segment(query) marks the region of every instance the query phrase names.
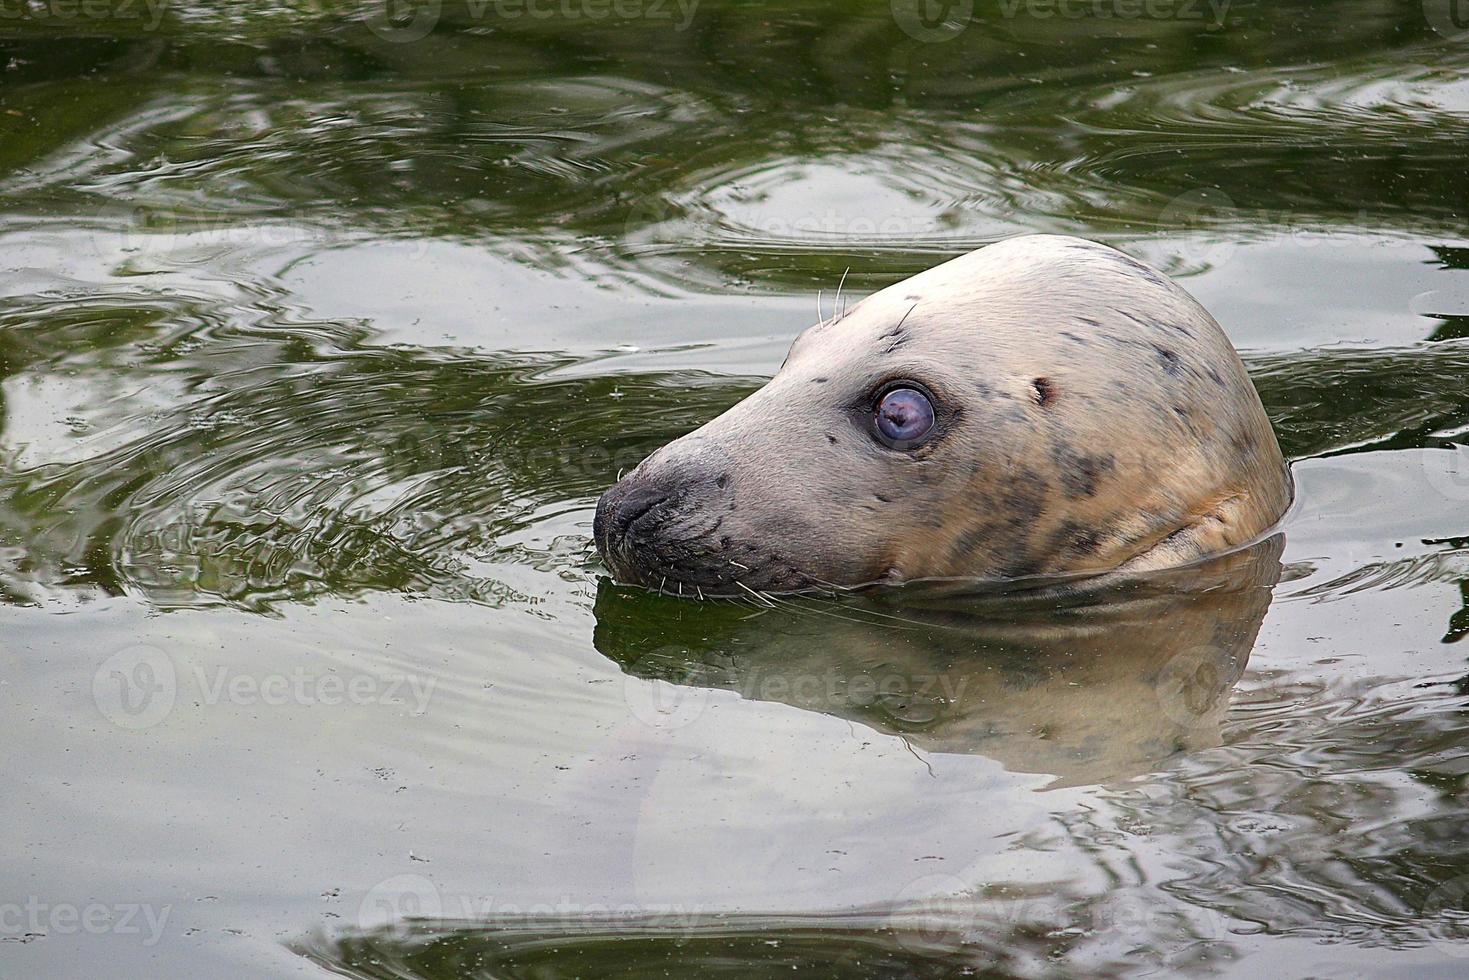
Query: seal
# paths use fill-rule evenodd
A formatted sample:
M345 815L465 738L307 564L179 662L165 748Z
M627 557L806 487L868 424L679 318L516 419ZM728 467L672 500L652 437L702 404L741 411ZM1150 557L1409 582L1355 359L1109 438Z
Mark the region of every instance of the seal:
M1008 239L964 255L880 291L798 335L774 379L720 416L656 451L601 496L595 512L594 538L605 563L618 580L683 595L712 596L869 585L932 578L1010 579L1104 578L1184 564L1255 541L1280 519L1294 495L1291 477L1252 381L1221 327L1197 301L1162 273L1110 247L1070 237L1042 235Z

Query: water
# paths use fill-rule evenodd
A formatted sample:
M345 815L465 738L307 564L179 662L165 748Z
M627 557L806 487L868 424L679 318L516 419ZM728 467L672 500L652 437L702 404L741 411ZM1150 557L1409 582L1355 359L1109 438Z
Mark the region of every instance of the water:
M1460 976L1468 966L1469 508L1469 239L1465 238L1469 41L1444 4L1294 3L1095 8L1064 18L1038 0L925 19L903 0L863 12L802 3L656 5L535 7L454 3L388 22L374 4L115 3L0 6L0 591L0 716L7 756L0 862L0 976L684 976ZM1246 356L1297 476L1300 498L1281 536L1227 562L1063 609L1020 597L929 594L774 605L680 602L610 585L588 543L595 495L644 454L753 391L838 285L860 295L984 242L1023 230L1077 233L1118 245L1171 271L1214 312Z

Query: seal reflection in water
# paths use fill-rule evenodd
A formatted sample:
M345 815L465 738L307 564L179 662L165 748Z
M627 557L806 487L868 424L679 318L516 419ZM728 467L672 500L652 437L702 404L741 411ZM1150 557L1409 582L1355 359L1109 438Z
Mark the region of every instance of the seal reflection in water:
M1092 577L1172 567L1254 541L1278 521L1291 500L1291 480L1263 408L1238 356L1213 318L1181 288L1148 266L1106 246L1060 236L1028 236L993 244L886 288L799 335L780 371L766 386L706 425L656 451L600 498L593 527L598 549L617 580L690 596L775 592L940 577L1003 579L1058 575Z
M1146 573L1129 581L1065 597L1032 590L985 596L955 585L923 584L831 602L811 597L780 601L754 616L750 604L693 604L603 582L596 603L595 647L632 676L735 692L751 700L774 701L855 721L931 752L985 755L1014 772L1052 774L1055 786L1109 782L1152 771L1167 757L1218 745L1229 691L1244 669L1280 573L1281 534L1251 546L1184 567Z

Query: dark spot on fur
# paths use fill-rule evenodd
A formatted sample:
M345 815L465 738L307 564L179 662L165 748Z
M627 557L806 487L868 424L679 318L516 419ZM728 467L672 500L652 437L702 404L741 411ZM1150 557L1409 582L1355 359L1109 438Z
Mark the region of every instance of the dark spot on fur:
M1225 380L1215 368L1211 366L1207 370L1207 374L1212 381L1221 388L1227 387Z
M827 433L826 436L830 444L834 445L838 443L838 440L836 436L830 433Z
M879 341L887 341L882 353L892 353L906 344L910 340L901 321L878 337Z
M1048 406L1056 399L1056 392L1053 384L1047 377L1037 377L1031 382L1035 395L1036 403L1044 408Z
M1115 469L1115 458L1110 454L1091 455L1077 452L1067 444L1052 446L1052 456L1058 468L1063 488L1069 497L1075 499L1094 496L1101 481Z
M1034 563L1029 542L1035 522L1044 510L1045 501L1050 489L1044 477L1033 469L1027 467L1008 476L996 494L984 501L992 517L966 530L955 541L950 552L951 559L962 561L983 546L993 555L1009 560L1008 566L1001 569L1000 574L1007 576L1030 574L1026 569Z
M1041 562L1031 557L1017 558L1002 568L1002 578L1020 578L1039 574L1043 567Z
M819 377L811 379L813 384L823 384L830 380L826 377Z
M1068 331L1063 331L1058 335L1065 339L1082 346L1089 346L1089 340Z
M886 496L880 492L875 492L874 495L877 500L884 503L891 503L892 501L890 497Z
M1062 523L1053 534L1050 541L1050 548L1053 552L1074 556L1081 556L1095 553L1100 546L1103 536L1098 529L1082 522L1067 520Z
M729 479L728 474L722 474L715 481L717 487L721 489L727 487Z
M1165 373L1171 376L1177 376L1184 370L1180 357L1175 351L1155 344L1154 349L1162 364Z
M1130 272L1151 283L1165 288L1172 285L1168 279L1147 265L1123 253L1113 252L1108 255L1112 260Z

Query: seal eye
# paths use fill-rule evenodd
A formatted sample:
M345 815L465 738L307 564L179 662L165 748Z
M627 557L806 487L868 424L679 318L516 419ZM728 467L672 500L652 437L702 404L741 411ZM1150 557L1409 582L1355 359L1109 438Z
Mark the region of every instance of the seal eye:
M934 406L928 396L915 388L899 386L887 390L879 399L874 411L874 423L878 438L885 444L895 449L909 449L921 442L933 429L935 420Z

